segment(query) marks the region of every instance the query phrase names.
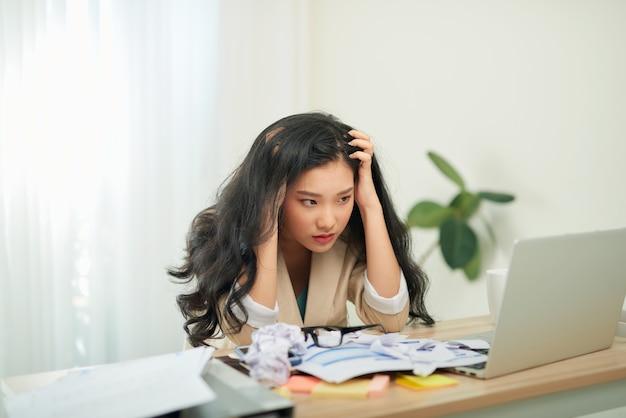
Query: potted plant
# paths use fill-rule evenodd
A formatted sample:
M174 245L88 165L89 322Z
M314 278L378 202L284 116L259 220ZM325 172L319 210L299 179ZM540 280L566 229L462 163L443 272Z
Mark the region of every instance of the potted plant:
M418 202L410 210L406 221L408 227L433 228L439 228L438 241L433 244L425 253L419 263L423 264L433 251L439 246L446 264L452 269L462 269L469 280L473 280L479 277L481 269L481 254L478 237L469 220L477 214L483 201L488 201L501 204L512 202L515 198L512 194L488 191L469 192L466 187L464 180L459 174L444 158L433 152L428 152L428 157L445 176L451 180L459 187L459 191L447 205L428 200ZM492 240L495 240L495 236L488 222L484 221L487 230Z

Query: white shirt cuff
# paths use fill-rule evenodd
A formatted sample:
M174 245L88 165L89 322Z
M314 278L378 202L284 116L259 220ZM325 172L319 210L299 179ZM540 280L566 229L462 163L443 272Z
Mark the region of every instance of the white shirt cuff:
M278 305L276 302L274 309L271 309L254 301L248 294L242 299L242 304L248 312L248 319L247 324L255 328L260 328L267 325L275 324L278 314ZM244 321L245 317L241 309L237 305L233 306L233 311L240 320Z
M405 277L401 270L400 286L397 294L390 298L383 297L378 294L368 279L367 274L367 270L365 270L364 287L364 299L367 304L374 309L384 314L393 315L399 313L404 309L409 298L408 290Z

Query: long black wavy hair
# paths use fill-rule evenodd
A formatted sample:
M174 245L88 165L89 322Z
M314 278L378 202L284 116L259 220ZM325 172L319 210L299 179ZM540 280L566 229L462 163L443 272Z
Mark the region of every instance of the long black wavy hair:
M216 204L200 212L193 220L187 236L186 255L182 266L169 268L168 273L181 283L188 283L195 279L195 291L177 295L177 303L185 319L184 329L192 346L203 345L206 339L224 337L223 329L239 331L245 322L235 315L233 307L238 307L247 316L242 300L255 283L257 264L254 248L269 238L273 225L269 229L266 223L268 210L273 211L271 219L275 219L277 209L279 225L282 217L280 211L274 204L284 191L284 185L291 186L306 170L343 159L353 168L356 178L359 161L347 156L359 149L347 144L353 139L348 133L352 128L330 114L314 112L294 115L278 120L260 133L244 160L222 185L217 195ZM386 224L395 254L406 279L410 298L409 322L421 321L427 324L435 323L425 308L424 298L428 285L428 277L412 259L410 236L405 224L397 215L383 179L379 165L374 155L371 167L375 188L382 206ZM365 236L359 208L355 204L348 225L342 236L365 258ZM244 275L248 278L240 288L234 284Z

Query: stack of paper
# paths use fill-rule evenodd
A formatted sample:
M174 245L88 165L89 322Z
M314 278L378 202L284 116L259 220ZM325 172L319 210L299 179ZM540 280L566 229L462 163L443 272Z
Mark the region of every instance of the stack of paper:
M161 415L211 401L215 398L215 394L202 378L202 373L208 361L212 356L214 349L209 347L200 347L178 353L158 356L70 372L64 377L52 384L24 393L8 396L4 400L8 418L35 417L39 418L52 417L106 417L129 418Z
M427 376L431 374L438 368L452 367L473 364L486 361L486 356L471 350L459 348L458 344L454 344L426 339L407 339L397 335L399 341L393 341L394 336L389 333L377 339L367 339L365 344L360 341L351 341L336 348L321 348L313 346L309 347L300 365L295 366L296 370L315 376L327 382L334 383L341 383L359 376L380 372L401 371L412 371L414 375ZM384 337L386 346L380 343Z

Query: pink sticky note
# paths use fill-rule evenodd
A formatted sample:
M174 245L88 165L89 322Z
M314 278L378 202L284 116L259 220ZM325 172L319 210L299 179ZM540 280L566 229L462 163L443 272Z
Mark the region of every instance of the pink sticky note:
M385 374L377 374L373 376L373 377L369 385L368 390L368 397L378 397L382 396L387 389L389 385L390 381L390 376Z
M283 387L288 388L291 392L296 393L312 393L313 388L322 380L316 377L305 375L292 375L287 382Z

